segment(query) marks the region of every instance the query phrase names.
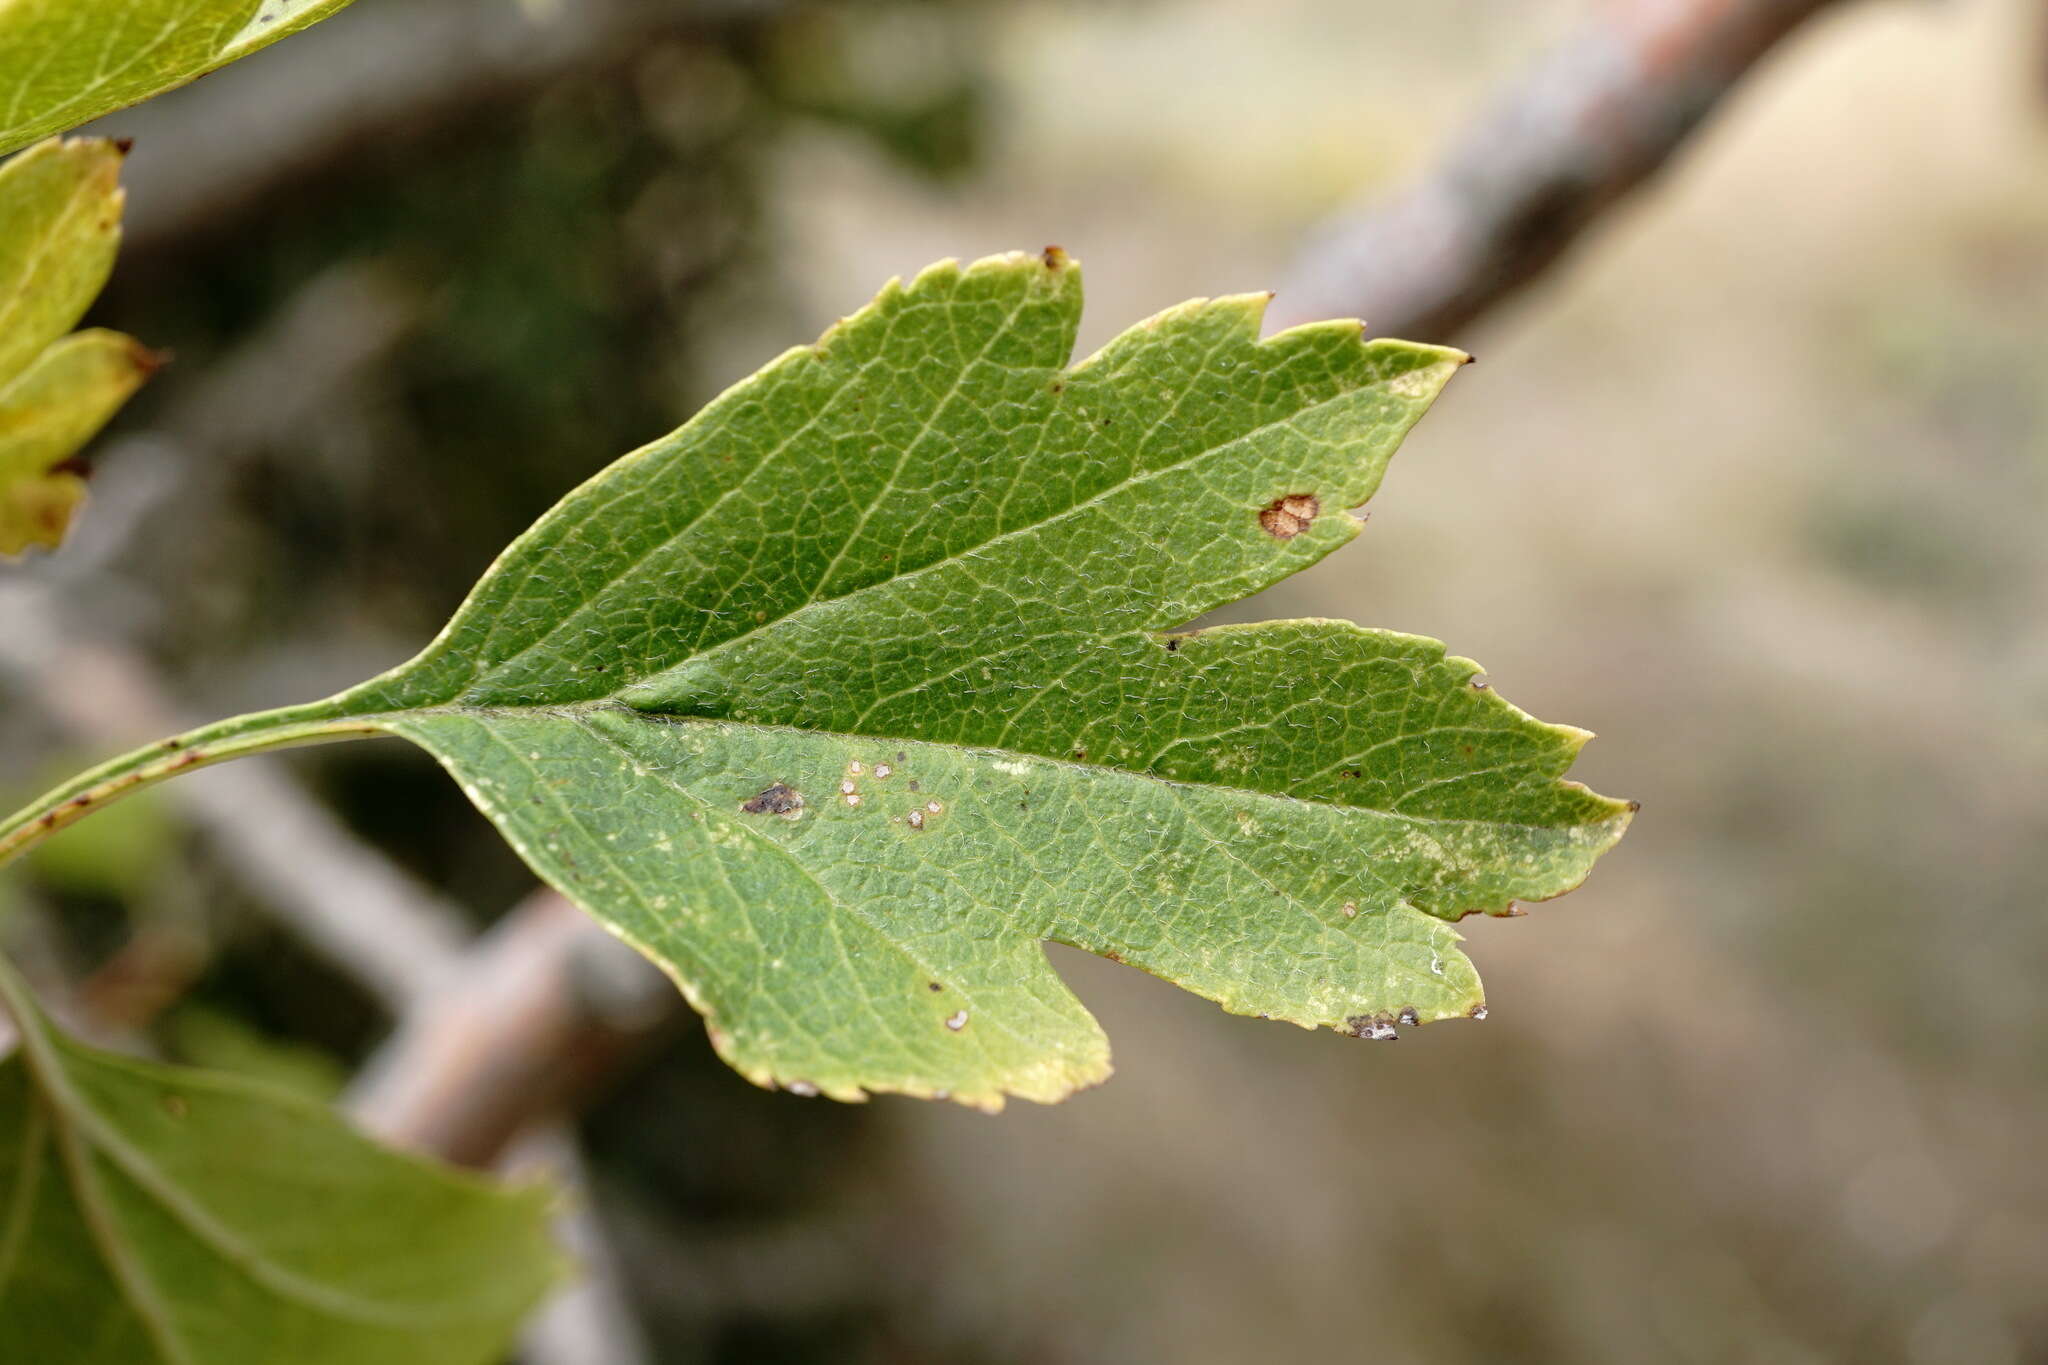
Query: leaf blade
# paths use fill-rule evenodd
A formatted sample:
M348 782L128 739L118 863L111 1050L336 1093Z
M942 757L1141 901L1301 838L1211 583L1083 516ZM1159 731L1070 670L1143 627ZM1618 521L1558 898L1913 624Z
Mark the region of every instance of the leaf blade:
M333 701L334 711L408 737L434 753L540 874L662 964L709 1020L721 1054L753 1080L848 1098L889 1090L997 1107L1007 1095L1052 1100L1108 1074L1106 1040L1043 959L1041 940L1065 941L1147 969L1235 1010L1380 1038L1396 1024L1477 1013L1483 998L1451 921L1570 890L1627 825L1629 808L1561 780L1586 735L1543 725L1473 683L1476 666L1424 638L1300 621L1176 634L1185 621L1282 578L1349 541L1394 449L1465 358L1442 348L1364 339L1356 323L1321 324L1258 339L1264 295L1196 301L1139 324L1078 365L1068 363L1081 305L1078 268L1053 252L933 267L726 393L688 423L578 488L501 556L440 638L414 662Z

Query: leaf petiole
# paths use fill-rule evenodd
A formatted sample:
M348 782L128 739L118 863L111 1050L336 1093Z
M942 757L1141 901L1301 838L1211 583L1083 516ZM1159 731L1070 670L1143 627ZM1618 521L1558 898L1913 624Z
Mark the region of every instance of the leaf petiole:
M358 719L336 718L316 704L252 713L209 724L131 751L76 776L0 821L0 865L8 862L54 832L135 791L179 774L252 753L380 734L381 730Z

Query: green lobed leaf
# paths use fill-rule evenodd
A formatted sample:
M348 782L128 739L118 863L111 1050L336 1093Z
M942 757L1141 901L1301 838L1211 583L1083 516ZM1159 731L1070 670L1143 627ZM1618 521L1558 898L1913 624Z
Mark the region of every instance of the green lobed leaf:
M933 267L726 393L677 432L621 460L569 496L500 557L438 640L409 665L296 717L349 717L410 738L435 754L539 873L665 967L708 1020L721 1055L755 1082L849 1099L889 1090L997 1108L1007 1094L1050 1101L1108 1075L1107 1040L1044 959L1042 940L1065 942L1137 966L1242 1012L1381 1038L1407 1024L1483 1012L1481 988L1451 922L1570 890L1627 825L1629 808L1560 779L1587 735L1537 722L1497 697L1434 641L1320 620L1184 631L1189 620L1276 582L1349 541L1394 449L1466 357L1443 348L1364 338L1357 322L1318 323L1259 341L1264 294L1198 301L1168 310L1070 366L1082 300L1078 267L1053 250Z
M190 81L333 14L351 0L0 0L0 152L9 151Z
M545 1235L549 1195L537 1188L511 1190L386 1150L354 1134L322 1105L234 1077L131 1060L84 1047L31 1014L25 1048L0 1066L0 1338L6 1359L84 1365L237 1365L291 1361L295 1365L480 1365L500 1358L519 1322L559 1272Z
M65 336L105 284L119 243L123 193L117 184L122 150L105 139L50 140L0 165L0 556L18 555L30 547L56 548L85 496L85 482L71 466L74 457L157 366L155 355L120 333L96 329Z

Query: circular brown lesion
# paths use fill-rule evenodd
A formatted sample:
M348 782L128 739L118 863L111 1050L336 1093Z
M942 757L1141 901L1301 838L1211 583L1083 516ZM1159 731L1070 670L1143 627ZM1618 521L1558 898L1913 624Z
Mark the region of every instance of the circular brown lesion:
M1294 493L1278 499L1260 511L1258 518L1262 528L1277 539L1291 539L1308 529L1320 512L1320 499L1312 493Z

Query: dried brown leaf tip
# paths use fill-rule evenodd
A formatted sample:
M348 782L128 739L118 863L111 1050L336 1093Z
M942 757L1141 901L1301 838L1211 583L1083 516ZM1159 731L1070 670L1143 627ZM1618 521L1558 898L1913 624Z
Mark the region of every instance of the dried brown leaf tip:
M1308 529L1320 512L1320 500L1316 495L1308 493L1289 494L1275 501L1259 513L1259 523L1266 532L1278 539L1284 540L1291 539Z

